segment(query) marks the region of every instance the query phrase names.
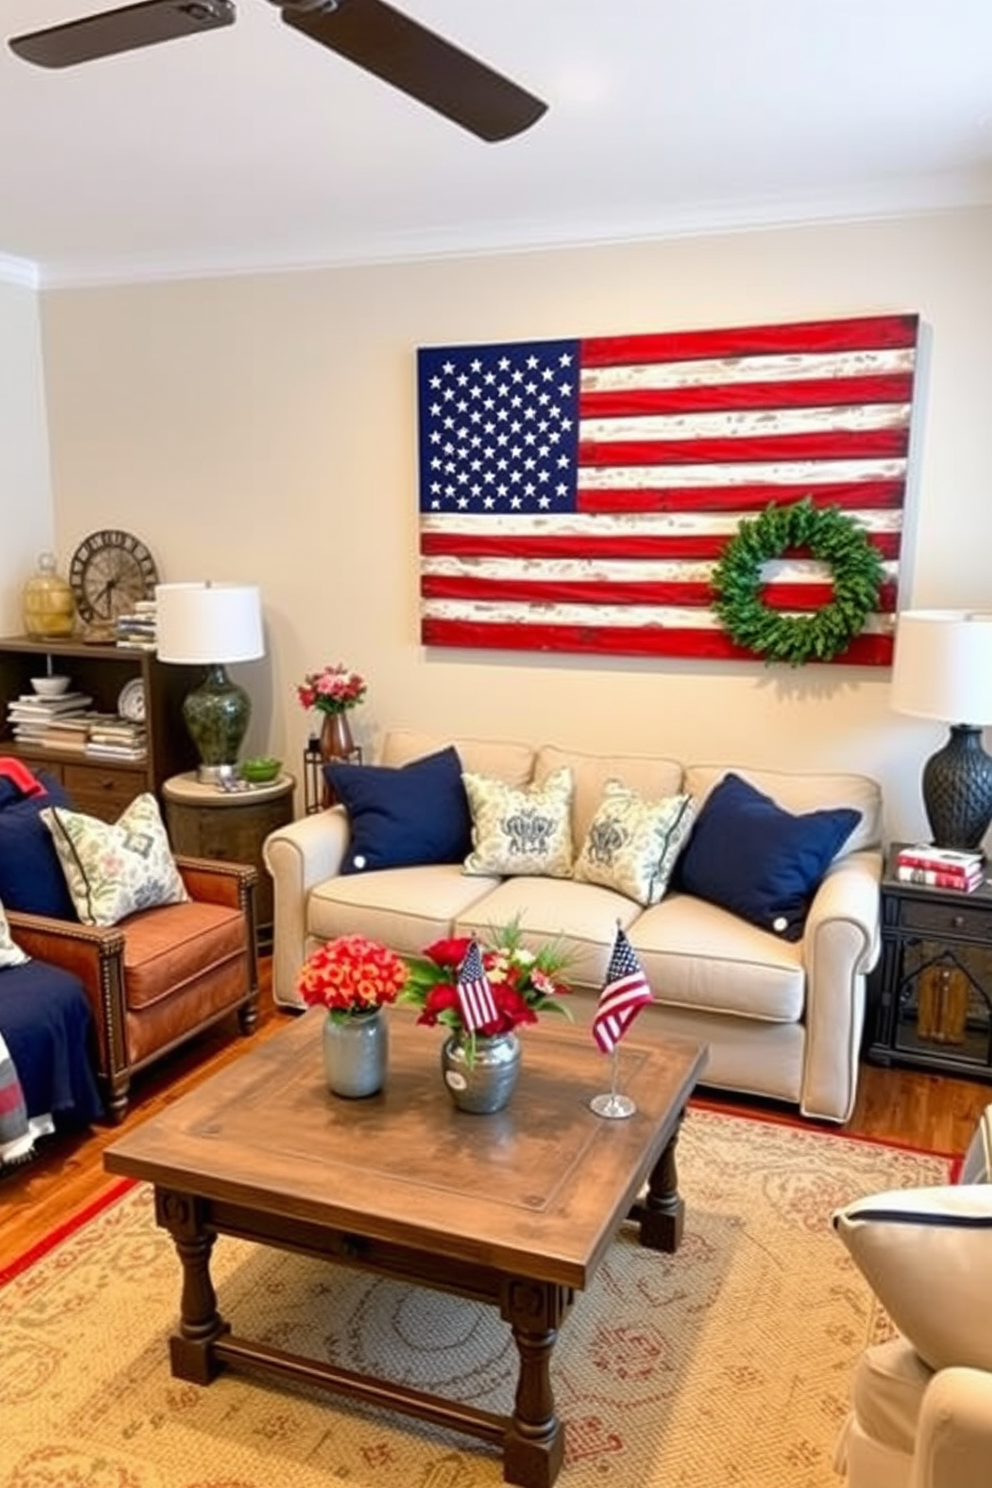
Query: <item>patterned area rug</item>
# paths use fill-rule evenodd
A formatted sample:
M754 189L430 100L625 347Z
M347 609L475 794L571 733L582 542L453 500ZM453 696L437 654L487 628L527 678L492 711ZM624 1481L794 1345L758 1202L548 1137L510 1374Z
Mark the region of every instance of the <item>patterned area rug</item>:
M556 1401L568 1435L560 1488L774 1488L837 1488L831 1453L846 1407L853 1362L867 1339L887 1325L827 1223L833 1207L883 1189L949 1181L949 1161L826 1133L696 1108L685 1123L679 1149L680 1187L687 1201L686 1234L674 1258L642 1250L626 1228L562 1329L552 1362ZM179 1266L169 1239L154 1226L150 1192L142 1185L102 1211L0 1290L0 1486L7 1488L494 1488L503 1481L498 1455L483 1443L326 1395L226 1373L206 1389L171 1378L166 1347L178 1306ZM461 1397L490 1410L508 1410L515 1377L514 1348L494 1310L221 1237L212 1266L222 1312L241 1333Z

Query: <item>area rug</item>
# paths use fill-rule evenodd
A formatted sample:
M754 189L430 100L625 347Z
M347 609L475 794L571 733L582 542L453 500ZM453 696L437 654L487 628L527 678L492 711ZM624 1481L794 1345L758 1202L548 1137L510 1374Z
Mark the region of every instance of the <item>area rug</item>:
M579 1296L554 1349L553 1376L558 1412L567 1425L561 1488L838 1488L831 1453L846 1410L853 1363L866 1342L888 1326L828 1224L833 1207L880 1190L950 1181L950 1160L799 1127L693 1108L679 1144L680 1187L688 1205L684 1241L675 1257L642 1250L630 1226L620 1233L590 1290ZM14 1277L0 1292L0 1483L3 1488L471 1488L494 1488L503 1481L499 1455L486 1444L326 1394L227 1372L205 1389L170 1377L167 1346L178 1308L179 1267L171 1242L154 1224L150 1190L136 1185ZM212 1270L222 1312L242 1334L454 1395L500 1413L510 1409L516 1373L513 1343L492 1309L222 1237L215 1246Z

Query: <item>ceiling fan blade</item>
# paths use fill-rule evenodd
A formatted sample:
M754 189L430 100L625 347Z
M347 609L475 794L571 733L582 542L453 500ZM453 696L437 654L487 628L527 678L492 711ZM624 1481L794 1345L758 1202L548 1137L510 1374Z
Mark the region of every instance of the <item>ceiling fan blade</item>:
M546 110L546 104L516 84L381 0L318 0L312 8L286 0L273 0L281 9L283 21L487 141L505 139L530 127Z
M49 68L61 68L231 24L236 20L236 11L232 0L145 0L145 2L108 11L10 39L9 46L22 59Z

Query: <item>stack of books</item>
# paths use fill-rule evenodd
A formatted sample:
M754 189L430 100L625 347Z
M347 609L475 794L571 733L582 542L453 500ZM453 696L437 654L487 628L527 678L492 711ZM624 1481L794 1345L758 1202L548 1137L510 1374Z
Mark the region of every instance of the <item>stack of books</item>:
M23 694L8 704L8 719L13 737L21 743L36 744L47 742L48 731L55 720L66 720L83 715L93 702L93 698L79 691L64 693L55 697L43 697L35 693Z
M155 600L139 601L135 602L131 611L117 617L115 624L115 642L117 646L132 649L155 651L157 646L157 621L156 604Z
M899 881L933 887L969 892L979 887L985 880L984 855L979 852L940 849L928 844L907 845L898 850L896 858L896 876Z
M130 721L120 716L110 716L91 722L85 747L85 754L91 757L132 761L144 760L147 747L146 730L143 724Z

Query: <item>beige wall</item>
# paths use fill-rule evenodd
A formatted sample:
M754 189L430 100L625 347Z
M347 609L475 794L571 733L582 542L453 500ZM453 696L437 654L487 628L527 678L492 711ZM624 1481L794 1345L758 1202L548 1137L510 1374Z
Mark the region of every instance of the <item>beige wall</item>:
M40 317L37 295L32 287L3 281L0 276L0 535L0 635L19 633L22 628L21 593L25 582L36 569L38 555L53 544L53 523L41 355Z
M813 665L797 671L751 665L423 651L417 638L414 349L421 344L663 329L902 310L920 312L932 332L932 364L920 428L919 483L906 551L915 571L902 603L992 606L988 349L992 344L992 211L978 210L918 219L730 235L703 239L212 280L56 291L43 296L42 321L59 555L95 526L123 524L147 540L166 579L216 578L259 582L267 611L268 660L239 672L257 699L250 746L269 747L295 765L310 723L295 702L294 685L308 668L342 659L369 677L369 700L354 720L365 741L381 726L404 724L459 731L796 767L859 769L883 778L892 833L916 835L925 829L918 791L919 767L945 730L890 713L888 671Z

